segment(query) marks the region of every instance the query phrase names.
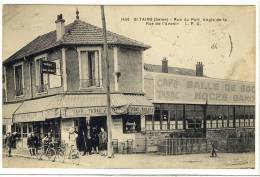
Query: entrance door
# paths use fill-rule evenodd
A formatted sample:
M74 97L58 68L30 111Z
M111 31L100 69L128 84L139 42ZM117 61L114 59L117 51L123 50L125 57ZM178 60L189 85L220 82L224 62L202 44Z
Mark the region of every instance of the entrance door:
M90 127L93 128L91 127L96 127L99 132L100 130L100 128L104 128L105 131L107 131L106 121L106 117L91 117L90 120Z
M83 136L87 134L87 127L88 121L87 123L86 118L79 118L78 127L78 143L77 141L78 149L81 151L83 151L86 145L86 138L87 137ZM105 131L107 131L106 121L106 117L91 117L89 121L90 127L92 130L92 127L96 127L99 134L101 127L104 128Z

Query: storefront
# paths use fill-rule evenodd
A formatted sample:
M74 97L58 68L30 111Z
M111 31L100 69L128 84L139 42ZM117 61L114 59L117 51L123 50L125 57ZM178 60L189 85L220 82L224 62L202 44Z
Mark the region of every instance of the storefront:
M48 97L25 101L21 105L17 111L13 114L14 130L21 134L21 140L20 147L26 147L26 140L29 132L30 134L33 130L40 139L46 136L49 131L52 131L57 141L62 141L67 142L69 139L69 132L71 128L76 129L79 133L85 130L88 123L91 127L96 127L99 131L102 126L107 131L106 120L106 115L107 111L106 104L106 94L70 94L66 95L57 95ZM141 132L141 117L153 114L154 108L152 104L143 95L125 94L111 94L112 119L113 125L112 129L113 139L117 139L118 142L126 140L130 138L134 140L134 133Z
M7 132L11 132L13 122L12 121L12 117L14 112L18 109L21 104L22 103L9 103L11 104L7 104L3 105L2 114L2 118L3 132L2 132L4 136Z
M206 129L233 128L239 127L250 128L255 126L255 83L239 81L216 79L204 77L186 76L163 73L147 72L145 74L145 90L147 98L151 100L155 107L155 111L153 116L146 116L146 131L161 131L184 130L192 129L193 130L200 130L205 133Z

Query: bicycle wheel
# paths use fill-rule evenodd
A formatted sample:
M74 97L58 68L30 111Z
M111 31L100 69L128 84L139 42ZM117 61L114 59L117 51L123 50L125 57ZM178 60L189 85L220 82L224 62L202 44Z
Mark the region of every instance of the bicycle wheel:
M59 150L58 148L56 155L56 159L58 159L62 162L66 161L65 160L65 156L66 152L65 154L66 149L60 148Z
M38 160L42 160L43 154L44 156L44 148L42 147L40 147L37 154L36 155Z
M54 162L56 159L56 150L53 148L48 148L46 152L46 157L47 155L48 160L50 160Z
M72 161L73 164L79 165L80 161L80 154L78 150L75 149L71 151L73 152L70 153L70 157Z

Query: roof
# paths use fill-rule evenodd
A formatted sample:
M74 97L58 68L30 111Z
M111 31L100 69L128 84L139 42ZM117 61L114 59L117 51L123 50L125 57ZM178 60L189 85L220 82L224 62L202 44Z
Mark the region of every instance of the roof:
M65 26L65 34L60 40L56 41L56 32L55 30L45 34L39 36L35 39L22 48L6 60L3 62L5 63L19 59L35 54L42 52L57 46L69 44L82 45L103 45L103 29L80 20L75 20L74 22L69 24ZM143 43L115 33L107 31L107 43L111 45L118 45L131 46L139 48L146 49L150 48L150 46Z
M196 76L196 71L192 69L183 68L177 67L168 67L168 73L172 74L183 75ZM162 72L162 66L160 65L148 64L144 64L144 68L146 71L153 72Z

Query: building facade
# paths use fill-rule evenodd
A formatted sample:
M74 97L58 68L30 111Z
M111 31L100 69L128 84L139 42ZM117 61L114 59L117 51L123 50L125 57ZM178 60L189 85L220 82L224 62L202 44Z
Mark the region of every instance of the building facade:
M187 137L192 138L197 137L218 140L243 136L247 136L254 137L255 129L255 83L242 81L211 78L204 75L203 70L203 63L197 62L196 70L172 67L168 67L167 60L163 58L162 66L158 65L145 64L144 82L146 97L154 104L155 108L154 115L146 116L145 128L148 135L153 137L168 136L175 138L180 138Z
M58 141L68 141L69 132L70 128L76 128L79 133L79 138L82 138L88 124L99 129L102 127L106 129L106 72L107 68L103 56L103 32L101 28L92 25L80 20L78 14L75 21L66 25L62 15L58 15L56 22L56 30L39 36L3 62L4 74L5 82L3 87L5 88L3 110L3 125L6 131L15 131L21 134L21 138L17 145L22 147L26 147L26 138L30 132L34 131L38 137L43 138L50 130ZM144 95L143 76L143 63L142 52L150 47L142 43L108 31L107 33L109 62L110 70L110 80L113 128L113 138L120 142L135 138L135 134L141 133L141 118L146 115L153 114L154 108Z

